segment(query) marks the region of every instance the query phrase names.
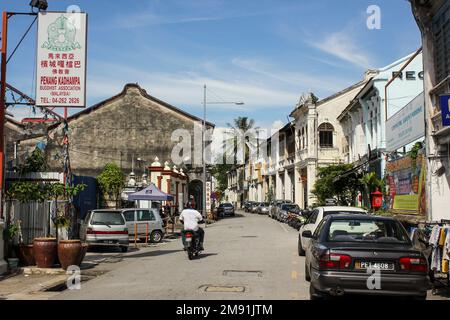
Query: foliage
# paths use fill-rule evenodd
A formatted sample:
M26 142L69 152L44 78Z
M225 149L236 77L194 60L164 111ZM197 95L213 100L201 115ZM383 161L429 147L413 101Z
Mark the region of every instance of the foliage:
M3 230L3 237L5 241L11 241L15 236L17 234L19 229L17 225L13 224L11 224Z
M416 142L413 146L411 150L407 153L413 160L417 159L419 152L423 147L423 146L422 142Z
M360 187L358 176L355 172L348 172L354 167L350 164L340 164L319 168L318 171L318 178L312 191L313 194L317 197L319 205L324 205L327 198L335 198L338 202L339 205L352 205Z
M222 193L227 189L228 185L227 173L230 171L232 166L228 164L217 164L213 166L212 166L210 170L212 175L216 178L217 181L216 190Z
M31 201L43 202L44 201L54 199L54 200L63 199L69 199L77 195L81 191L85 189L86 185L82 184L79 184L75 186L66 186L61 183L45 183L22 181L17 182L13 182L6 192L7 197L11 200L14 199L19 201L23 203Z
M36 147L29 157L25 160L25 164L20 168L20 172L22 173L37 172L42 172L47 170L47 166L44 153L41 149Z
M56 227L61 228L65 228L69 227L71 222L69 218L63 215L56 215L58 216L54 219L54 223Z
M123 173L119 167L115 164L110 163L106 164L104 170L97 176L97 180L99 184L100 189L105 195L109 195L111 199L112 198L116 200L118 199L125 185L125 177Z
M232 151L234 159L234 164L237 164L238 142L239 143L238 139L241 136L239 136L242 132L245 133L250 130L253 129L257 130L258 128L254 128L255 123L254 119L250 119L247 117L239 117L233 120L233 124L227 123L227 126L232 130L234 135L226 141L224 142L224 146L225 150L228 144L234 146ZM246 162L249 157L250 152L249 143L249 137L245 137L246 142L244 148L244 156ZM251 147L256 147L255 145ZM226 150L228 152L231 150Z
M376 188L382 189L383 187L383 181L380 179L378 179L375 172L368 172L360 179L360 183L368 189L366 190L370 193L376 190Z

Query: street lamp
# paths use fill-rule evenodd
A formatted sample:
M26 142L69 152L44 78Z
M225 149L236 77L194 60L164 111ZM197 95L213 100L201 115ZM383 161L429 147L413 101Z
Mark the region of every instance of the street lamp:
M33 8L37 8L40 12L41 10L43 11L47 10L48 6L48 4L46 0L32 0L29 5Z
M207 101L207 88L205 83L204 88L204 100L203 98L204 111L202 131L202 154L203 172L203 176L202 201L203 215L206 219L207 216L206 211L206 172L205 151L206 147L205 143L206 121L206 108L207 104L225 104L244 105L244 102L241 101L237 102L224 101L220 102ZM205 226L206 228L206 223Z

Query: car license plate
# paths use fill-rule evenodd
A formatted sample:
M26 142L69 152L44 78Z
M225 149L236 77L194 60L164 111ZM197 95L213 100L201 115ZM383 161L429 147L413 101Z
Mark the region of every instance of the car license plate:
M186 238L186 242L191 242L192 240L192 238Z
M355 264L355 268L358 269L369 269L388 270L394 270L394 263L384 262L377 262L361 261L357 261Z

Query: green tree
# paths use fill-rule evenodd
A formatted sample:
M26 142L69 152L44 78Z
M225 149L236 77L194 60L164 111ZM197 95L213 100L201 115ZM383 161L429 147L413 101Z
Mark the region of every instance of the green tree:
M125 177L123 173L119 167L115 164L110 163L105 165L105 167L101 173L97 177L97 179L102 195L107 197L111 200L115 201L117 207L118 200L125 185Z
M354 201L360 188L360 182L357 173L349 171L354 167L350 164L340 164L336 165L331 165L326 167L318 168L318 173L316 182L312 193L317 197L319 205L324 205L326 199L332 198L336 199L339 205L354 205Z
M47 166L44 152L39 148L36 147L31 154L25 161L25 162L19 169L20 173L38 172L42 172L47 170Z
M231 133L234 135L228 139L224 143L225 148L230 145L232 146L233 150L226 150L227 153L231 151L234 157L234 164L237 164L237 157L239 140L241 134L253 129L257 130L259 128L254 126L255 122L254 119L250 119L247 117L239 117L233 120L233 124L227 123L227 126L231 129ZM250 152L250 147L255 148L255 145L249 146L249 137L245 137L244 156L244 162L248 160Z
M228 180L227 173L231 170L232 166L233 165L227 164L217 164L213 166L212 166L210 170L212 175L214 176L217 181L216 190L223 194L226 189L227 189L228 185Z

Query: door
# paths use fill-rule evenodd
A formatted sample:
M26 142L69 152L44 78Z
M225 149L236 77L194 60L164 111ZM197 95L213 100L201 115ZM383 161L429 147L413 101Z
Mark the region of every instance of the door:
M317 220L319 212L317 209L315 209L310 216L307 221L302 227L300 230L300 235L305 231L311 231L311 233L314 233ZM305 238L301 237L302 246L305 251L308 246L310 241L310 239L309 238Z
M136 210L138 226L138 233L144 236L146 235L147 229L147 222L148 224L148 229L149 237L151 233L156 227L156 219L152 211L153 210Z
M135 230L134 227L136 219L135 214L135 210L127 210L123 212L123 215L126 221L126 224L129 231L129 235L133 236L134 237Z

